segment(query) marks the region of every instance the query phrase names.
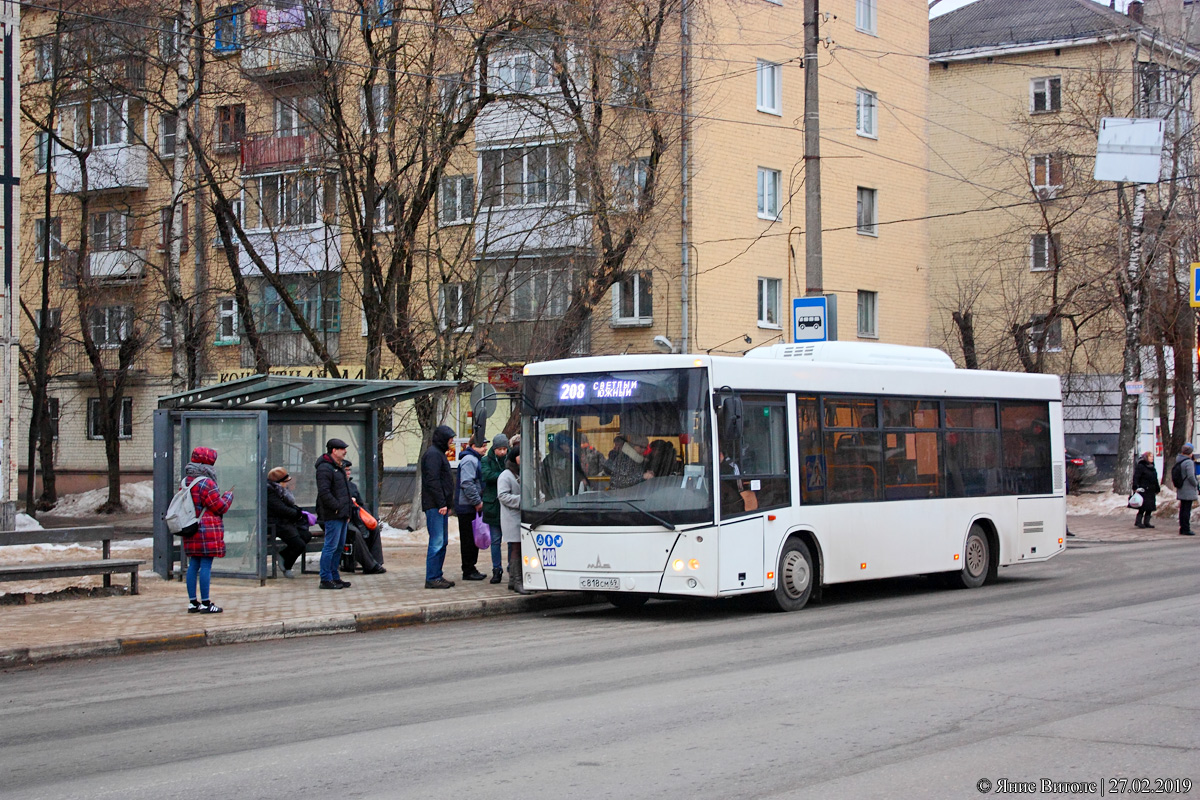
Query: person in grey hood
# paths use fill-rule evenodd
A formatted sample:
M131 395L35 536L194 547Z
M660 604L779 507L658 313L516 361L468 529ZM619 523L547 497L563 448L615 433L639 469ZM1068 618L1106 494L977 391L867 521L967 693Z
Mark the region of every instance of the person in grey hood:
M1176 492L1180 507L1179 519L1180 535L1194 535L1191 529L1190 520L1192 505L1200 496L1193 458L1194 448L1191 443L1185 443L1176 459L1176 465L1177 469L1172 472L1173 481L1176 485ZM1178 481L1174 481L1176 477L1182 478Z
M448 530L447 521L454 502L455 483L453 473L446 455L446 450L455 435L453 429L445 425L440 425L433 432L430 445L422 457L420 464L422 487L422 508L425 513L429 539L427 554L425 589L447 589L456 585L443 576L443 567L446 553Z
M458 469L458 485L455 498L455 511L458 520L463 580L480 581L487 577L477 569L479 549L474 540L473 529L474 520L482 513L484 508L482 496L483 484L481 473L481 459L487 449L486 439L473 438L461 454Z

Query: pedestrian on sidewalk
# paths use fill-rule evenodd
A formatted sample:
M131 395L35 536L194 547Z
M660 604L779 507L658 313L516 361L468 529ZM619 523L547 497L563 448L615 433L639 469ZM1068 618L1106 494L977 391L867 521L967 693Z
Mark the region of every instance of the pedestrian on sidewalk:
M285 467L276 467L269 471L267 477L267 519L275 534L285 545L280 553L283 564L283 574L285 578L294 578L293 568L296 561L305 552L307 544L313 539L308 529L316 522L316 515L300 508L295 500L292 488L294 480Z
M484 509L482 496L483 486L481 471L481 460L487 449L487 441L473 436L459 458L455 499L455 511L458 520L462 571L463 579L469 581L483 581L487 576L477 570L479 551L473 535L473 524L477 516L481 516Z
M348 523L347 540L352 546L352 559L362 567L364 575L383 574L387 571L383 565L382 543L378 524L374 530L368 529L359 512L359 508L366 509L366 505L353 479L352 462L344 459L342 466L347 477L351 498L356 504Z
M509 447L509 439L502 433L494 437L491 449L482 460L481 465L483 512L483 518L492 531L491 546L492 571L490 583L499 584L503 578L501 508L498 497L498 479L504 471Z
M198 513L199 528L196 534L183 539L184 552L188 559L186 582L189 599L188 613L222 614L223 609L212 602L209 596L212 563L214 558L222 557L226 554L222 517L232 505L233 489L220 494L214 466L217 458L216 450L205 447L197 447L192 452L190 462L184 467L184 482L191 480L190 495ZM199 600L197 600L197 581L199 585Z
M455 435L453 429L445 425L439 425L432 434L430 446L421 458L422 508L425 514L429 538L427 553L425 589L447 589L456 585L444 577L443 571L448 537L448 518L454 499L455 482L446 452Z
M1180 504L1179 515L1179 535L1193 535L1190 524L1191 509L1194 502L1200 497L1195 470L1194 455L1194 447L1192 443L1185 443L1176 459L1176 465L1177 469L1172 471L1172 479L1179 478L1176 487L1176 494Z
M1153 460L1153 454L1149 451L1142 453L1135 467L1132 482L1133 491L1141 490L1142 498L1142 506L1138 509L1135 521L1135 527L1142 528L1154 528L1150 521L1152 512L1156 509L1156 497L1161 487Z
M315 476L317 491L316 507L318 518L324 522L324 544L320 561L320 588L330 590L350 589L351 583L340 579L340 563L345 543L348 521L354 508L349 487L349 481L342 466L349 446L340 438L330 438L326 444L326 453L315 463Z
M523 572L521 550L520 508L521 504L520 471L520 449L517 445L509 448L505 471L498 478L498 499L501 506L501 521L502 539L508 550L509 589L519 594L530 594L523 586Z

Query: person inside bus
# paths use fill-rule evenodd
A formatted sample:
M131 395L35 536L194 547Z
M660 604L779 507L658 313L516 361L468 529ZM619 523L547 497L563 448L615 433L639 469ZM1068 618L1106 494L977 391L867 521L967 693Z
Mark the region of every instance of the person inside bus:
M610 477L610 488L615 489L628 488L646 479L646 463L649 441L645 435L636 433L621 433L614 438L614 446L604 466Z
M654 440L650 445L645 463L646 469L643 476L647 479L674 475L679 473L675 447L669 440Z
M757 510L757 496L740 478L741 473L739 465L730 457L726 455L724 445L720 450L720 460L719 464L721 513L722 517L727 517L734 514Z
M541 465L544 491L547 498L563 497L575 494L577 489L586 485L588 478L572 445L570 433L566 431L559 431L553 436L550 448Z

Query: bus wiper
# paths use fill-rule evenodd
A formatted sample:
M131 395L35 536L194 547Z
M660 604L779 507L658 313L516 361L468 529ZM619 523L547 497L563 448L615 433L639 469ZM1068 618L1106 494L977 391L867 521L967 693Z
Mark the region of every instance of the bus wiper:
M568 509L563 506L552 511L536 523L531 524L530 529L532 531L538 527L549 522L552 519Z
M550 512L546 517L531 525L531 531L548 522L562 512L572 510L580 510L580 507L610 505L616 503L625 504L655 522L672 531L676 530L675 525L662 517L636 505L634 500L627 499L600 499L587 502L579 503L573 508L560 507Z
M634 500L627 499L622 499L618 501L626 504L635 510L672 531L676 530L674 525L664 518L636 505Z

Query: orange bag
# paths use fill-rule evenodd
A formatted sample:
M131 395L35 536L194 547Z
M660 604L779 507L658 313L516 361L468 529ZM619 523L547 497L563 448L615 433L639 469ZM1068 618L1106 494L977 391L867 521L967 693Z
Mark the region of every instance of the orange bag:
M378 522L376 518L360 506L358 505L357 501L354 501L355 506L358 510L359 517L364 526L371 531L377 530Z

